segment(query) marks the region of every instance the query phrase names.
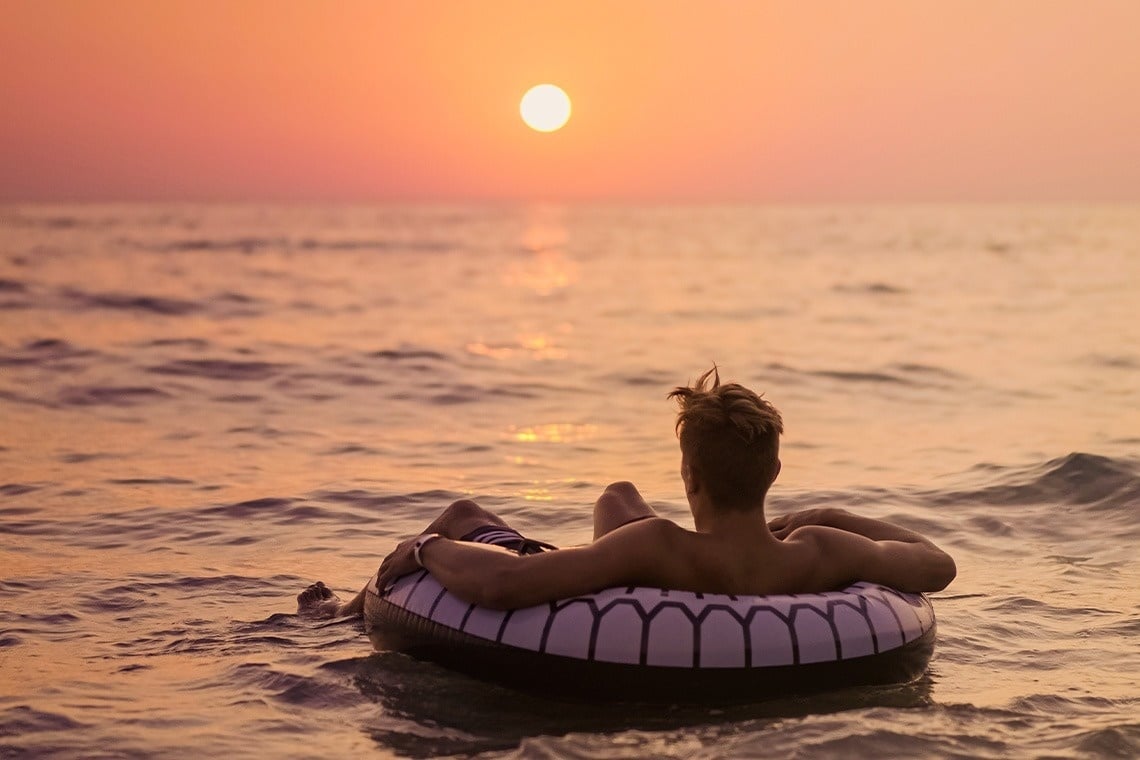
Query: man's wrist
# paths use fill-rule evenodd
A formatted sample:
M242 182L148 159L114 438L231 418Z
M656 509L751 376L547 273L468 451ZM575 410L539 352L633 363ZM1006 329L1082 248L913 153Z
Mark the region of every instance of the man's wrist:
M444 537L437 533L428 533L417 538L413 544L413 556L417 565L422 568L424 567L422 555L422 551L425 546L433 541Z

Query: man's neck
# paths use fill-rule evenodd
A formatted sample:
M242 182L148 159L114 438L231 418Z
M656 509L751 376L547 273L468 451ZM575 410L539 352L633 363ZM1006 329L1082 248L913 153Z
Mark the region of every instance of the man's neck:
M767 531L763 502L747 509L731 509L719 508L704 499L698 499L691 507L697 532L711 534L720 534L736 532L751 533Z

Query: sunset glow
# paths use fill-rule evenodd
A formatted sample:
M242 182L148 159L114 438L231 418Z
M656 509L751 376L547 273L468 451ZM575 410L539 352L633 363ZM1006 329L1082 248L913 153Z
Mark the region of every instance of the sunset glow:
M239 3L62 0L5 2L0 34L0 85L6 116L0 123L0 200L281 200L604 199L725 201L1124 200L1140 198L1140 98L1133 30L1140 28L1140 4L1115 0L930 3L901 0L793 2L603 2L595 0L381 3L350 0L336 6L293 0L249 0ZM521 128L516 105L526 89L541 81L556 83L574 98L574 120L553 140Z

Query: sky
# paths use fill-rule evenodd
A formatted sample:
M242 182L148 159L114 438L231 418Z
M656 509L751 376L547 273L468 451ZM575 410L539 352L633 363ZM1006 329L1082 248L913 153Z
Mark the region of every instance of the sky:
M1140 2L1126 0L468 0L0 0L0 201L284 201L315 202L539 200L722 202L1140 202ZM572 119L558 132L538 133L521 122L517 103L527 88L546 81L562 86L573 102Z

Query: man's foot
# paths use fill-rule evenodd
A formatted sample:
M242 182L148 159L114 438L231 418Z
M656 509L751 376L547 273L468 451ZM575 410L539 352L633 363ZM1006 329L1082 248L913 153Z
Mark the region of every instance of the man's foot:
M298 615L315 619L325 619L339 616L342 605L341 599L321 581L310 586L298 595Z

